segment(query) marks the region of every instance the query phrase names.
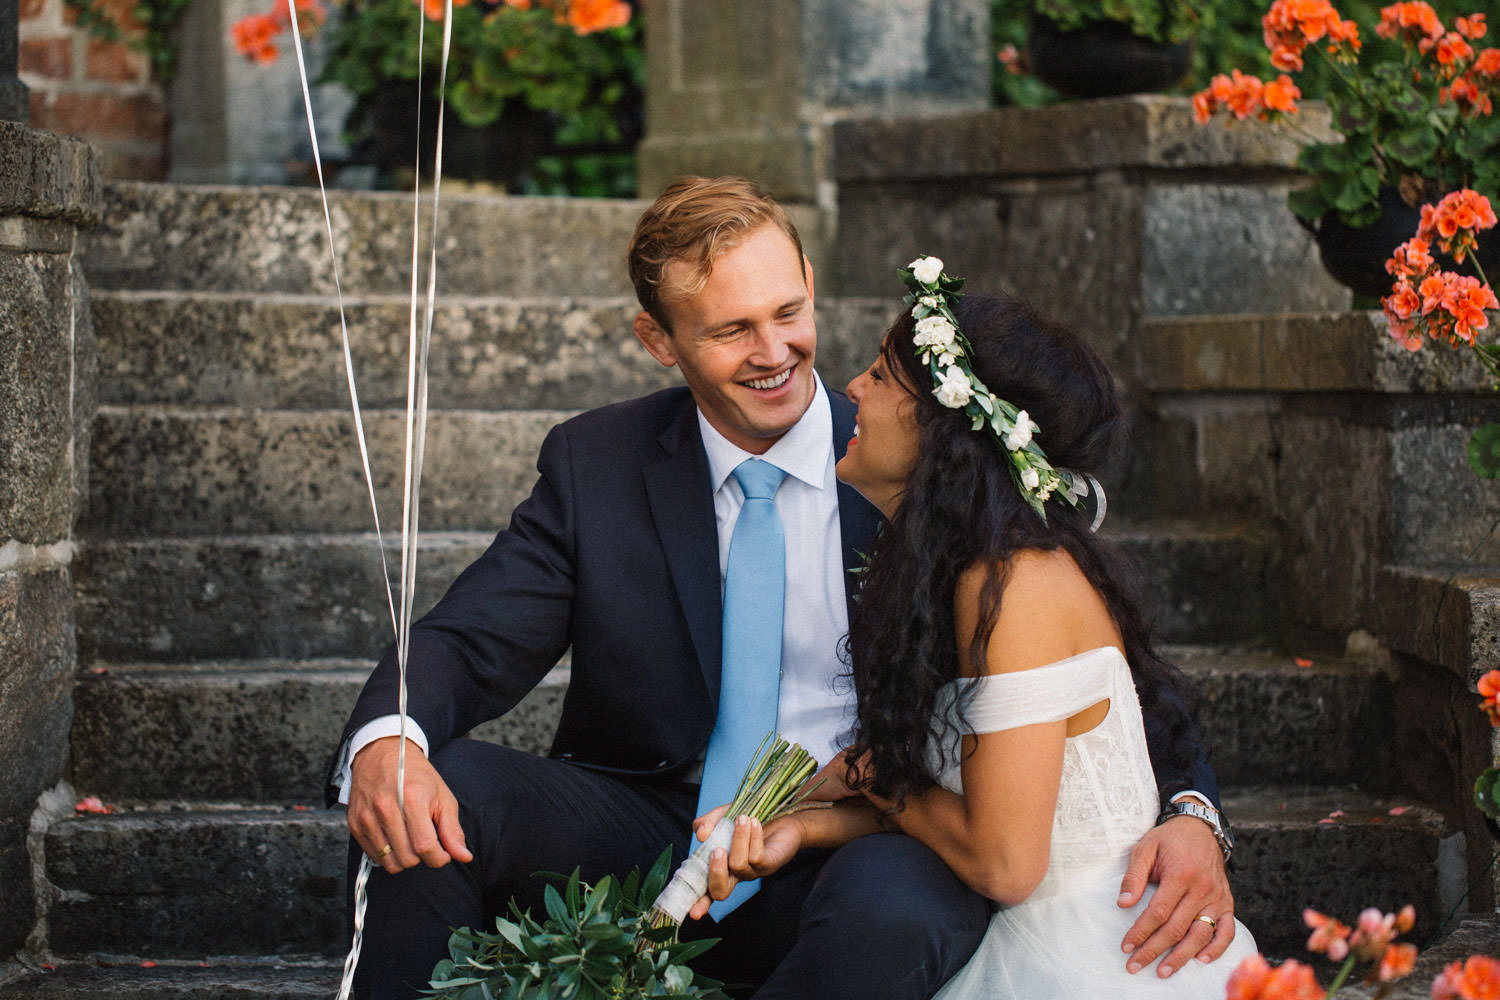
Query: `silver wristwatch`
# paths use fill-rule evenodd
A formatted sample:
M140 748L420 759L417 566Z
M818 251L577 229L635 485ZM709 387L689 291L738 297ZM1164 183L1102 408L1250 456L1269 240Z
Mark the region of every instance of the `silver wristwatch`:
M1165 806L1158 818L1158 824L1174 816L1185 815L1193 816L1207 824L1212 831L1227 865L1234 848L1234 840L1228 824L1223 819L1218 810L1211 806L1203 804L1191 798L1185 797Z

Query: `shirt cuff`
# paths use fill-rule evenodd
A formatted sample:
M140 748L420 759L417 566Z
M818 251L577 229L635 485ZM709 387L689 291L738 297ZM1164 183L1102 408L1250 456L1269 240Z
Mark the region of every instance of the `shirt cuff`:
M1175 803L1185 798L1191 798L1203 805L1218 811L1211 801L1202 793L1195 790L1190 789L1175 794L1171 797L1170 802Z
M340 763L338 779L339 789L338 803L348 805L352 780L351 761L367 745L381 738L401 735L401 717L397 715L388 715L374 719L357 730L347 742ZM419 725L408 716L406 720L405 736L419 748L424 757L428 756L429 745L427 737Z

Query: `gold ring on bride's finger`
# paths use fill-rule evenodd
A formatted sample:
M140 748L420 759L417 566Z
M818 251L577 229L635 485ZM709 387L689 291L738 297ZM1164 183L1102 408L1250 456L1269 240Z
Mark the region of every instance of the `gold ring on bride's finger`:
M1200 914L1194 920L1205 922L1210 926L1211 931L1216 931L1217 921L1212 917L1206 914Z
M384 847L379 850L373 857L374 860L378 861L382 859L387 855L391 853L393 849L391 844L387 843Z

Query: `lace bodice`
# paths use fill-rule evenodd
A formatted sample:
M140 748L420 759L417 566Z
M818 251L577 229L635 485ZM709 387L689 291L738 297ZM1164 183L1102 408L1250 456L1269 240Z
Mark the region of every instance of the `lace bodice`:
M936 711L965 732L985 733L1062 720L1106 698L1111 702L1105 718L1090 731L1067 739L1047 873L1032 898L1040 898L1077 882L1080 876L1117 864L1155 822L1158 794L1145 739L1142 717L1129 668L1123 654L1115 647L1101 647L1036 669L981 677L959 720L954 714L954 700L968 681L953 682L940 692ZM956 744L939 753L929 747L929 757L943 787L963 793Z

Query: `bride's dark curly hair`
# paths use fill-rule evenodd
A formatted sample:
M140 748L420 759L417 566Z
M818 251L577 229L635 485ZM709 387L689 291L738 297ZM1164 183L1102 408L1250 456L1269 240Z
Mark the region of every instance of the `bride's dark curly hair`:
M1156 654L1140 604L1136 574L1120 554L1091 530L1091 501L1079 512L1057 497L1047 502L1045 522L1023 499L991 434L972 431L968 417L935 401L931 377L913 347L914 321L907 312L888 331L880 351L888 369L915 397L920 451L895 514L876 541L853 616L847 649L858 706L849 760L868 753L875 777L867 789L899 803L936 783L925 752L931 738L950 746L958 732L933 714L939 688L961 676L955 638L955 593L960 576L973 565L992 567L980 591L979 624L966 652L968 661L980 665L999 612L1008 559L1020 549L1066 550L1106 602L1121 635L1148 725L1153 765L1187 765L1195 727L1184 703L1188 687L1180 672ZM1111 375L1100 358L1079 335L1014 299L974 293L961 299L954 313L972 346L974 371L993 394L1027 411L1041 429L1036 438L1054 467L1097 474L1112 456L1122 431L1123 417ZM971 692L961 695L960 713Z

